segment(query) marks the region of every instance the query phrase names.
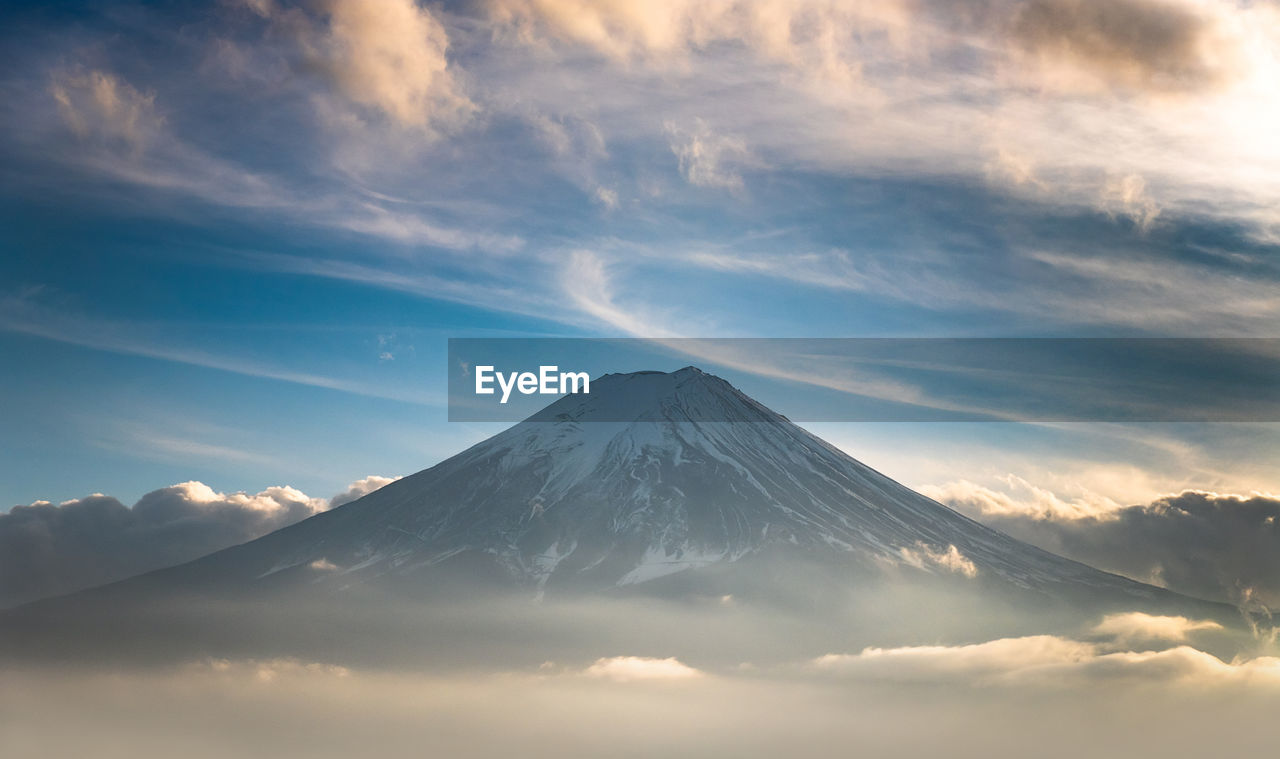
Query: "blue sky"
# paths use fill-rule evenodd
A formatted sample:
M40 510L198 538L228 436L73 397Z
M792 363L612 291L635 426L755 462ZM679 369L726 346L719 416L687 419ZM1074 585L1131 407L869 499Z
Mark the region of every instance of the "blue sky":
M936 3L723 2L601 5L569 0L497 0L472 3L227 1L207 3L45 5L4 10L0 161L0 394L0 506L105 492L130 502L151 489L196 478L223 492L287 484L322 498L369 474L407 475L497 431L497 426L445 422L447 337L1275 336L1280 310L1280 60L1280 14L1274 4L1181 0L1121 0L1111 12L1061 0L975 3L965 12ZM915 425L812 425L849 452L914 486L1020 488L1011 477L1078 503L1133 503L1192 486L1226 492L1275 491L1275 425ZM745 388L760 380L745 366L728 379Z

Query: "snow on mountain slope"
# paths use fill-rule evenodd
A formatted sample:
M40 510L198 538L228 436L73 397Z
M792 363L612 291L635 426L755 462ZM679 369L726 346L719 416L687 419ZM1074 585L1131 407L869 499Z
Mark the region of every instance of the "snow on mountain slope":
M233 559L263 578L301 567L322 567L327 579L340 583L383 577L429 577L433 567L465 556L485 558L512 580L538 591L559 585L596 588L634 585L693 569L723 566L779 549L811 559L872 569L1001 580L1022 588L1049 592L1059 588L1149 597L1162 591L1057 557L981 525L885 477L741 393L724 380L690 367L671 373L647 372L605 376L593 381L590 395L568 395L521 423L429 469L389 485L357 501L200 562L208 567ZM633 420L596 422L597 418Z

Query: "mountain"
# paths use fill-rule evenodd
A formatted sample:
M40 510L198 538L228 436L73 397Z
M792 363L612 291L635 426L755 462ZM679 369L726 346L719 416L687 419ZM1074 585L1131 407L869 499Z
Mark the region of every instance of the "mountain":
M535 667L542 661L643 652L737 662L813 655L870 644L987 640L997 636L1091 629L1101 614L1118 610L1181 614L1241 627L1234 608L1188 598L1056 556L977 523L893 481L749 398L722 379L690 367L678 371L607 375L591 382L591 394L566 396L522 422L434 466L352 502L257 539L190 562L101 587L0 612L0 656L181 661L192 655L307 656L326 661L363 657L389 667L422 656L453 666L501 659Z
M309 582L342 587L386 581L407 587L448 577L482 577L536 593L649 586L672 577L726 577L772 561L773 573L790 559L828 567L849 583L888 573L994 584L1037 594L1155 599L1173 594L1061 558L986 527L882 475L746 396L724 380L689 366L673 373L645 372L606 375L592 382L590 394L567 395L523 422L439 464L329 512L194 563L197 574L265 584L304 574Z

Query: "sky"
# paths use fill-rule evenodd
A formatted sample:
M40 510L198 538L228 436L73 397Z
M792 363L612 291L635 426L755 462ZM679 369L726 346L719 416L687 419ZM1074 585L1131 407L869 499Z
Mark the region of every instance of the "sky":
M19 4L3 8L0 175L0 507L84 502L101 493L123 509L159 493L271 513L253 531L327 507L331 496L420 470L503 428L501 424L447 422L446 339L464 337L1275 337L1280 301L1280 5L1222 0L982 0L977 3L675 0L639 4L577 0L477 0L473 2L224 0L220 2ZM811 429L883 472L977 516L1068 520L1061 542L1078 519L1152 513L1189 488L1204 493L1197 505L1265 500L1242 530L1275 524L1277 425L1266 422L1178 424L808 424ZM768 392L769 368L738 361L721 374L786 415L788 391ZM654 370L714 361L685 354Z

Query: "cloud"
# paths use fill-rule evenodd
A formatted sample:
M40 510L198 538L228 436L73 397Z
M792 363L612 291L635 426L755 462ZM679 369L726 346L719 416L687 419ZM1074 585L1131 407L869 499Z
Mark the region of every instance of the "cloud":
M1260 236L1275 222L1276 168L1274 62L1261 10L1211 2L1072 3L1067 0L974 4L785 2L588 3L575 0L495 0L463 13L403 0L373 4L327 0L303 5L259 2L230 19L218 13L192 34L220 50L233 44L258 80L208 68L196 79L134 66L116 42L90 65L54 76L68 106L54 102L47 65L39 66L39 93L62 130L35 123L23 152L156 190L150 212L165 213L184 198L235 208L253 223L349 233L395 244L371 249L346 243L297 267L418 295L546 316L563 324L594 326L592 310L558 309L559 272L602 234L643 240L670 227L683 238L705 237L710 250L646 261L652 270L612 283L611 303L652 315L670 310L659 286L677 271L782 278L768 296L790 304L812 290L867 294L844 302L939 312L1011 313L1035 328L1088 325L1211 334L1265 331L1276 316L1275 279L1257 251L1239 254L1250 266L1216 266L1197 253L1133 249L1129 226L1157 234L1190 217L1246 225ZM855 213L831 180L938 182L993 206L901 222L902 208L927 204L914 187L885 206ZM657 189L681 182L725 190L703 219L689 220ZM1038 216L1058 225L1079 212L1125 222L1053 241L1018 221ZM1010 75L1041 76L1041 63L1103 80L1100 89L1067 92ZM739 288L723 288L720 298L698 303L702 324L740 324ZM1199 41L1229 35L1247 61L1228 77ZM756 251L736 240L740 227L765 236L784 224L811 229ZM114 123L111 151L95 135L57 143L90 123ZM1137 98L1134 91L1176 80L1184 97ZM755 206L741 187L796 189ZM777 312L751 301L746 309L786 329ZM563 176L578 192L539 191ZM521 262L499 269L472 252ZM23 58L19 79L45 62ZM869 222L846 233L840 226L861 215ZM587 226L602 215L612 222L604 231ZM149 18L159 39L168 20ZM236 128L209 129L221 117Z
M454 130L475 114L476 106L463 92L448 59L449 41L447 30L430 10L414 0L385 0L374 4L352 0L323 0L315 5L316 14L307 13L308 6L290 7L262 2L248 4L255 13L271 20L274 28L284 37L294 39L306 68L322 72L337 92L348 101L380 113L396 125L429 133Z
M1090 682L1105 681L1148 682L1197 688L1217 685L1252 684L1280 688L1280 658L1264 657L1228 663L1188 645L1157 651L1104 652L1097 646L1051 635L1002 639L964 646L927 646L892 648L868 648L857 654L829 654L814 660L812 666L818 671L848 677L904 682L937 682L960 681L976 685L997 686L1022 685L1052 687L1075 686Z
M1184 642L1190 633L1209 630L1223 630L1222 625L1211 620L1193 620L1180 616L1156 616L1138 612L1107 615L1092 631L1096 634L1106 636L1126 645L1133 642L1163 641Z
M1025 323L1122 326L1159 334L1185 336L1270 335L1270 325L1280 313L1280 302L1272 294L1276 284L1268 274L1246 275L1258 262L1248 253L1233 263L1207 256L1205 250L1172 244L1164 251L1143 250L1156 228L1173 227L1174 222L1151 197L1144 181L1116 179L1090 190L1089 207L1094 212L1125 221L1137 233L1120 242L1113 237L1114 230L1085 232L1076 240L1063 240L1011 233L978 255L967 249L952 250L957 232L946 228L955 221L923 221L914 235L928 235L923 230L936 228L940 236L900 250L887 243L883 247L805 250L810 244L797 241L796 247L728 245L714 241L682 241L639 253L649 261L747 278L757 278L814 292L847 292L901 304L925 304L945 311L987 311L1014 317ZM1181 232L1195 234L1195 229L1182 226ZM990 297L998 285L1000 298Z
M422 245L454 250L468 251L477 249L501 255L505 255L518 251L524 244L523 240L516 236L493 234L443 226L419 214L394 211L374 203L356 201L349 211L326 220L331 226L411 245Z
M1232 39L1216 18L1223 10L1220 5L1192 0L1110 0L1104 3L1087 0L1031 0L1016 5L1010 27L1010 40L1024 65L1032 67L1040 85L1071 90L1113 88L1162 92L1193 92L1222 84L1233 75Z
M694 186L738 190L743 188L743 178L733 167L750 162L751 156L744 141L740 137L714 134L704 120L698 119L690 129L684 129L668 121L666 128L672 151L677 157L681 174Z
M269 659L241 659L211 658L190 662L180 668L181 674L197 677L212 675L221 679L251 681L264 685L274 684L283 679L300 680L314 682L336 678L341 679L350 677L352 673L349 668L331 663L306 661L291 657L278 657Z
M917 568L924 569L931 566L970 578L976 577L978 572L976 565L953 545L949 545L944 549L934 548L920 541L913 549L904 547L899 550L902 560L906 563Z
M547 114L535 110L530 113L520 113L519 118L526 123L537 146L543 148L549 163L547 168L558 173L577 187L593 201L610 211L618 208L620 199L617 188L609 184L614 180L602 177L617 173L607 165L611 158L604 135L598 126L589 119L570 113Z
M140 151L164 122L156 112L153 94L144 94L112 73L99 70L84 71L54 71L50 91L67 126L82 139L94 138L110 143L121 143L133 152Z
M33 107L19 138L29 152L43 152L59 163L136 186L256 214L283 216L316 227L342 230L413 246L427 246L459 251L487 251L503 256L521 248L524 241L515 236L443 224L421 209L402 210L403 202L389 196L372 196L344 182L326 182L321 190L299 186L296 178L278 170L260 171L244 162L246 153L237 150L234 158L190 139L160 114L155 92L144 94L118 74L104 69L53 68L46 96L54 102L62 130L41 119L43 109ZM394 112L429 98L414 85L416 75L383 72L379 67L382 55L417 71L420 61L377 38L383 22L366 18L390 11L397 3L345 3L340 0L333 5L343 19L350 13L352 28L342 27L343 44L334 43L289 11L280 15L302 25L296 34L320 36L305 45L315 55L334 47L332 67L364 97L381 97L383 80L408 89ZM335 117L350 128L343 138L403 160L394 140L356 118L354 123ZM406 123L420 132L455 127L462 119L463 106L448 108L437 104L429 117ZM325 117L340 109L318 94L311 99ZM356 65L343 56L374 60L366 65ZM167 197L153 212L164 213L170 204ZM64 143L67 130L76 138L72 144ZM313 65L328 70L328 58Z
M764 353L730 342L679 337L683 334L714 333L716 326L706 323L701 327L692 318L681 318L672 310L621 302L615 288L617 261L593 251L580 249L571 252L561 280L568 301L585 316L626 335L647 339L678 354L766 377L788 380L862 396L933 408L985 414L997 419L1002 410L954 403L934 397L915 385L861 370L846 363L830 361L831 357L802 352L787 355Z
M899 689L883 682L861 684L849 678L745 677L702 678L675 688L639 688L610 681L519 672L417 672L394 666L379 669L294 658L221 658L168 668L10 668L0 692L0 723L11 755L83 756L107 746L128 757L269 755L284 758L332 759L375 745L391 755L420 755L428 744L432 754L454 757L658 756L813 757L851 753L871 757L1019 757L1269 755L1275 739L1263 726L1274 709L1274 689L1263 678L1249 686L1196 692L1189 688L1124 688L1112 679L1089 689L932 687Z
M293 487L274 486L255 494L217 492L201 482L189 481L147 493L130 508L111 496L95 494L56 505L43 501L14 507L0 516L0 608L105 583L190 560L253 539L327 509L347 503L395 479L373 476L352 483L349 489L329 500L310 497Z
M1202 0L1129 0L1106 4L1061 0L964 4L924 3L737 2L591 3L578 0L494 0L463 16L404 0L374 4L327 0L300 6L263 2L242 13L252 23L210 22L214 40L246 50L252 67L282 71L263 95L259 81L200 80L196 91L217 93L216 107L248 107L297 133L296 150L262 162L236 129L221 146L189 125L209 116L160 77L132 85L104 68L91 69L115 84L120 104L137 104L146 137L145 161L95 155L85 165L121 179L312 226L343 230L405 245L506 256L539 247L539 241L492 231L492 219L450 209L426 213L408 198L482 196L483 215L542 219L549 194L524 191L558 173L580 190L576 200L644 222L622 233L636 238L664 223L661 194L641 190L667 181L659 166L697 186L737 190L756 176L910 177L976 184L1030 203L1012 215L1088 212L1131 221L1140 231L1166 227L1190 216L1247 225L1261 237L1275 223L1276 170L1273 39L1263 8ZM1274 279L1158 253L1100 250L1089 236L1048 244L1037 232L995 234L981 260L955 253L957 224L932 219L938 239L904 241L905 250L883 249L875 240L829 252L830 240L802 240L795 246L825 253L715 251L694 262L708 270L781 275L792 285L868 293L941 310L998 309L1046 321L1202 332L1262 329L1275 314ZM1102 94L1032 86L1009 71L1040 77L1041 64L1104 78ZM542 256L535 283L551 290L562 259L594 241L572 228ZM92 81L64 85L79 120L101 111ZM1197 84L1178 98L1137 99L1129 91L1172 81ZM316 153L343 152L337 177L317 169ZM46 145L28 152L72 158L84 153ZM1214 53L1234 46L1246 60L1235 67ZM530 288L524 267L509 278L510 288ZM159 97L174 121L154 124ZM479 186L475 177L510 177L506 180ZM838 200L826 212L849 216ZM583 66L584 52L605 59ZM794 207L769 209L790 219ZM733 205L751 200L731 191ZM1234 44L1209 44L1224 34Z
M329 499L329 508L334 508L356 500L401 478L398 477L388 477L373 475L354 481L345 492L336 495Z
M400 124L425 128L435 124L457 122L469 116L475 107L461 92L447 65L448 37L443 27L430 12L413 0L367 3L356 0L333 0L328 4L332 74L346 95L355 101L380 108Z
M1197 0L1118 0L1101 4L1087 0L995 0L963 4L894 2L872 3L830 3L817 0L789 0L638 3L593 3L580 0L494 0L490 17L516 39L545 46L557 43L583 46L616 61L681 68L693 57L724 45L735 46L758 60L813 79L850 86L860 84L864 72L871 68L874 83L887 56L900 65L926 60L930 54L942 59L954 48L954 35L971 37L975 48L988 56L999 53L1011 59L1002 65L1018 80L1052 91L1091 92L1112 91L1194 92L1229 82L1242 63L1231 51L1236 31L1229 22L1231 9L1224 4Z
M721 44L737 45L760 60L785 67L811 77L848 82L856 78L860 68L856 43L879 36L892 36L896 42L908 33L908 4L895 1L872 3L831 3L820 0L676 0L672 2L591 2L587 0L494 0L489 5L491 19L511 37L535 45L569 44L585 47L614 60L677 68L688 63L691 56Z
M1010 479L1022 492L1002 492L963 481L939 488L921 488L925 493L989 525L1041 547L1097 567L1170 588L1192 596L1252 606L1280 607L1280 498L1267 494L1233 495L1194 490L1164 496L1145 504L1114 507L1094 499L1065 501L1042 489L1022 486L1022 480Z
M183 193L228 207L270 209L300 206L314 213L324 205L313 200L301 200L272 179L185 142L173 135L168 118L161 116L156 93L141 91L119 74L108 70L58 66L49 71L51 85L39 95L51 99L56 107L57 122L45 103L30 102L23 123L16 128L16 140L28 150L46 151L53 162L75 167L143 187ZM68 129L75 139L69 144L65 139Z
M557 301L551 294L517 281L486 276L473 279L447 276L404 266L372 265L352 261L256 252L237 252L245 266L266 271L277 271L331 279L412 294L417 296L478 306L489 310L543 318L556 312ZM510 268L514 268L519 264L513 261Z
M40 291L24 291L14 295L0 295L0 331L27 335L108 352L139 356L313 387L325 388L351 394L381 398L422 405L431 405L436 401L420 394L388 392L385 386L371 385L224 355L209 353L202 349L172 344L170 340L157 334L147 335L147 326L79 315L39 302Z
M1103 189L1101 204L1102 209L1113 216L1122 215L1128 217L1143 231L1147 230L1159 215L1161 210L1154 200L1147 194L1145 181L1138 174L1129 174L1124 176L1108 179Z
M682 663L673 657L662 659L631 656L621 656L608 658L599 658L583 672L588 677L608 679L618 682L666 680L686 680L701 677L703 673Z
M453 757L662 756L732 756L748 759L831 756L852 751L867 757L1019 757L1270 755L1275 739L1263 726L1274 711L1274 686L1264 678L1230 677L1220 689L1167 688L1157 677L1128 688L1114 678L1099 678L1095 688L984 687L945 683L938 687L895 687L893 681L861 682L849 677L741 676L705 677L673 687L639 687L603 679L513 671L420 672L404 666L374 667L271 656L204 660L176 667L10 667L0 691L0 720L11 755L85 756L105 746L130 757L270 755L286 759L343 757L370 745L392 755L421 755L426 745L433 754Z
M620 303L616 299L614 281L610 271L610 262L603 257L589 250L576 250L568 255L561 281L563 289L570 303L582 313L604 325L632 336L653 338L670 336L675 333L662 319Z
M1122 507L1107 497L1088 492L1081 496L1064 498L1046 488L1036 486L1022 478L1010 474L1000 478L1007 490L998 490L982 486L966 480L953 481L942 486L925 485L918 489L922 494L970 514L981 517L1004 516L1023 516L1038 519L1075 519L1106 515Z
M619 198L616 190L601 186L595 188L593 195L596 200L602 205L608 209L612 210L617 208L619 204Z
M812 666L819 671L838 675L901 680L934 680L959 678L972 681L983 681L1017 672L1053 665L1072 665L1084 662L1096 654L1094 645L1050 635L1039 635L1016 638L1008 638L961 646L920 646L889 648L869 647L857 654L829 654L813 659Z
M637 137L654 122L687 125L703 114L715 113L716 132L735 135L772 166L859 175L963 176L1050 207L1094 209L1103 197L1123 198L1141 180L1141 199L1122 213L1147 226L1156 214L1224 217L1262 230L1277 224L1267 199L1275 195L1274 179L1254 167L1278 160L1271 140L1277 114L1274 91L1276 22L1269 6L1204 0L1124 0L1110 4L1078 0L1034 0L1030 2L839 4L817 2L715 3L582 3L575 0L506 0L493 3L492 22L537 51L537 67L526 74L500 69L514 81L490 83L498 91L557 110L577 101L584 90L610 93L594 104L594 119L606 133ZM584 47L613 63L588 72L574 72ZM551 87L534 71L553 71L555 84L570 76L573 87Z

